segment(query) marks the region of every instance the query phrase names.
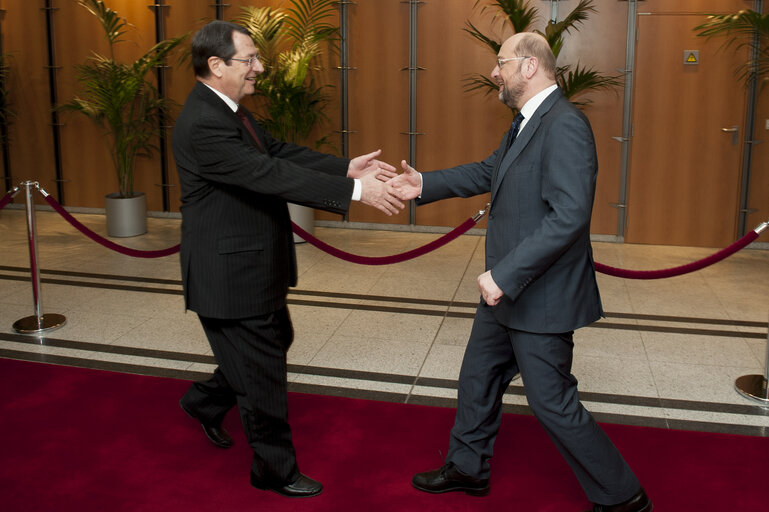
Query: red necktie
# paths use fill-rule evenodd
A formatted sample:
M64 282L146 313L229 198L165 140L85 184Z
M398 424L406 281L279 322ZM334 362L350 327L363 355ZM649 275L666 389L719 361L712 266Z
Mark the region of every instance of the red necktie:
M241 120L257 144L260 150L264 153L266 152L253 127L247 117L243 108L239 106L236 114Z

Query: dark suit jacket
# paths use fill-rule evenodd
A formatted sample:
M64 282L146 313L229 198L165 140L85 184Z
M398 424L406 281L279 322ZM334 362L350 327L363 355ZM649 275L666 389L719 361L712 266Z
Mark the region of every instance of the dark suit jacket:
M534 333L554 333L567 332L595 321L603 315L595 274L589 232L597 170L597 159L592 131L587 118L563 96L559 89L545 99L526 124L509 151L505 155L505 138L497 151L483 161L423 174L423 190L419 205L451 196L467 197L491 191L486 242L486 268L505 295L494 309L496 320L511 328Z
M337 213L348 211L354 185L353 180L346 177L349 160L325 154L274 139L251 118L251 123L269 155L262 152L235 113L208 87L198 82L188 97L174 127L172 142L181 188L182 237L180 254L186 307L203 316L214 318L243 318L270 313L285 305L288 287L296 284L296 262L287 201Z

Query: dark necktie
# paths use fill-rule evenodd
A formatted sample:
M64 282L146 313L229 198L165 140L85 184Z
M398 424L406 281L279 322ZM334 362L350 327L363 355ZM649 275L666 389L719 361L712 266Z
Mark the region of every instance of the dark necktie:
M508 140L507 149L511 147L516 138L518 134L523 120L524 120L524 117L519 111L515 116L512 123L510 131L510 136Z
M262 152L266 153L266 152L253 127L247 117L243 108L239 106L236 113L243 123L257 144L259 148Z

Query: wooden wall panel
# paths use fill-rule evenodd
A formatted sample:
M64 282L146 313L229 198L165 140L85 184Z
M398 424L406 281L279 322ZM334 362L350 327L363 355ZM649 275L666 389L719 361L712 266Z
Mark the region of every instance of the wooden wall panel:
M117 2L113 0L112 4L117 11L136 27L128 43L119 43L116 49L116 57L123 62L133 62L156 44L155 23L155 13L147 7L151 2L128 0ZM135 190L143 192L147 195L147 208L151 211L163 211L161 165L159 153L155 151L152 158L137 158L135 172ZM151 79L155 80L154 73ZM115 192L109 190L105 193Z
M180 204L180 194L178 174L173 157L171 145L172 130L174 122L195 82L194 72L189 58L180 66L179 61L179 53L167 63L168 67L165 74L167 96L176 104L173 109L172 117L168 121L169 128L166 133L167 162L169 193L169 211L178 212ZM187 40L183 45L182 52L189 52L191 40L195 32L209 20L215 18L215 10L211 2L207 0L165 0L169 6L166 10L166 38L177 37L189 32Z
M621 144L612 138L622 136L624 96L624 86L620 86L609 90L600 90L577 97L577 101L590 102L582 109L591 122L596 142L599 167L591 230L595 234L617 235L617 208L610 205L619 203L621 168ZM579 26L578 31L568 34L558 60L559 65L567 63L590 67L606 75L618 76L621 83L625 81L619 70L624 69L627 32L627 2L597 2L597 13L591 13L589 19ZM579 0L566 0L558 3L558 18L562 19L577 6ZM544 7L540 12L544 14L550 14Z
M727 245L735 239L742 145L733 143L731 134L722 132L722 128L744 125L745 93L733 74L733 60L718 53L721 42L698 38L691 29L699 21L699 15L642 16L639 20L639 37L634 110L635 126L631 154L627 242L718 247ZM699 49L700 65L689 66L682 63L684 49ZM647 78L660 76L669 79L663 83Z
M754 6L754 0L677 0L673 1L669 0L644 0L638 3L638 12L671 13L680 13L703 12L711 13L726 12L736 12L742 9L752 9Z
M67 206L104 207L103 196L117 190L117 180L107 145L108 141L103 135L104 129L80 114L66 112L61 114L62 174L65 180L65 194ZM85 62L93 52L104 54L109 50L98 20L75 2L63 4L54 14L55 34L55 48L59 70L56 78L60 104L80 94L74 67Z
M47 51L45 14L38 6L31 7L29 0L4 0L0 6L6 10L2 20L3 32L3 52L11 55L6 64L10 67L8 74L9 105L16 115L9 128L9 161L12 179L11 186L16 186L22 181L38 181L43 188L56 197L55 164L51 123ZM40 194L34 194L36 201L43 203ZM23 202L22 196L17 196L15 202Z
M349 6L350 66L356 68L350 71L348 77L349 91L349 130L356 132L349 135L349 155L356 156L381 148L383 152L382 159L395 164L404 158L408 158L408 137L399 133L408 131L408 74L401 69L408 66L408 45L409 7L398 0L377 0L360 2ZM361 222L408 223L408 217L406 212L390 217L374 209L356 202L349 212L349 221ZM339 216L318 211L317 217L339 220Z
M763 222L769 221L769 130L767 124L769 120L769 87L765 86L759 90L759 99L757 107L757 115L754 139L761 142L753 145L753 157L750 178L750 192L748 202L748 208L755 211L748 214L746 222L746 230L750 231ZM764 232L758 241L769 242L769 233Z
M754 145L753 150L748 208L757 210L747 216L746 229L750 230L769 218L769 146L765 143L769 141L769 135L765 123L769 116L769 93L763 92L759 98L756 126L755 139L764 141L764 143ZM643 4L639 4L639 11L657 13L679 13L688 12L719 13L736 12L742 9L752 9L756 6L754 0L680 0L673 3L662 0L648 0ZM727 183L718 183L714 186L726 187L737 195L741 177L737 175ZM714 241L711 245L723 245L740 235L735 230L729 238L725 237L720 241ZM691 241L676 237L671 243L682 244L691 243ZM736 85L734 89L736 94L744 95L744 89ZM723 56L733 61L734 66L738 64L739 58ZM765 242L767 238L765 234L760 240ZM730 212L731 215L737 216L737 212ZM714 43L718 44L719 40L715 38Z
M417 170L427 171L449 167L484 159L496 149L509 127L512 117L510 109L500 102L496 93L487 94L483 91L466 92L463 79L475 74L489 76L496 65L494 53L463 31L467 19L480 26L489 23L489 16L480 17L473 8L473 3L460 0L451 0L446 2L428 2L420 10L419 65L427 68L419 74L417 105L418 131L425 134L417 138ZM417 225L456 226L485 207L489 200L489 193L471 198L453 198L417 208ZM478 227L485 227L485 221Z

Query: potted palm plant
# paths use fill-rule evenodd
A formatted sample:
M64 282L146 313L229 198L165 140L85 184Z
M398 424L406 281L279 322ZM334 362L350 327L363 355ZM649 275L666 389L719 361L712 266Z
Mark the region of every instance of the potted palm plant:
M706 22L693 28L700 37L724 37L726 47L734 45L736 49L747 48L751 50L751 56L747 61L739 64L738 71L740 77L748 84L752 81L760 82L762 88L769 72L769 14L764 15L749 9L740 11L734 14L709 15Z
M324 85L318 85L314 76L319 69L317 62L327 44L333 49L338 37L338 28L327 22L334 13L337 0L290 0L287 8L258 7L248 6L242 8L241 16L235 20L249 31L266 71L258 76L255 83L256 116L260 122L272 135L281 140L299 144L306 144L312 130L325 118L324 109L328 102ZM292 220L306 231L312 233L314 224L314 210L303 206L288 204ZM314 142L316 148L329 144L327 135ZM302 240L295 236L297 242Z
M114 46L123 41L130 24L115 11L105 6L103 0L79 0L78 3L96 17L103 29L109 45L109 56L94 52L87 62L76 67L78 80L83 93L61 106L62 110L81 113L106 129L105 133L118 183L118 192L106 196L107 233L111 236L135 236L146 232L146 198L144 193L134 191L134 164L137 157L149 157L156 148L156 138L160 129L160 121L168 113L169 101L161 96L157 88L148 77L150 72L163 65L168 54L185 39L187 35L162 41L151 48L134 62L117 62L114 57Z
M568 64L558 66L556 72L556 80L564 95L577 105L583 105L588 102L576 100L576 97L588 91L615 87L621 84L618 76L606 76L593 69L577 63L573 66ZM587 20L590 13L597 12L593 0L581 0L562 21L549 20L544 33L536 31L546 38L557 60L564 43L564 36L572 30L578 30L578 26ZM494 10L494 18L511 27L515 33L526 32L538 16L538 10L531 6L528 0L494 0L491 4L483 7L481 11ZM496 93L499 86L486 75L476 74L465 79L465 89L469 91L481 89L488 93ZM463 30L490 48L496 55L502 45L494 36L486 35L469 21ZM481 0L476 0L477 7Z

